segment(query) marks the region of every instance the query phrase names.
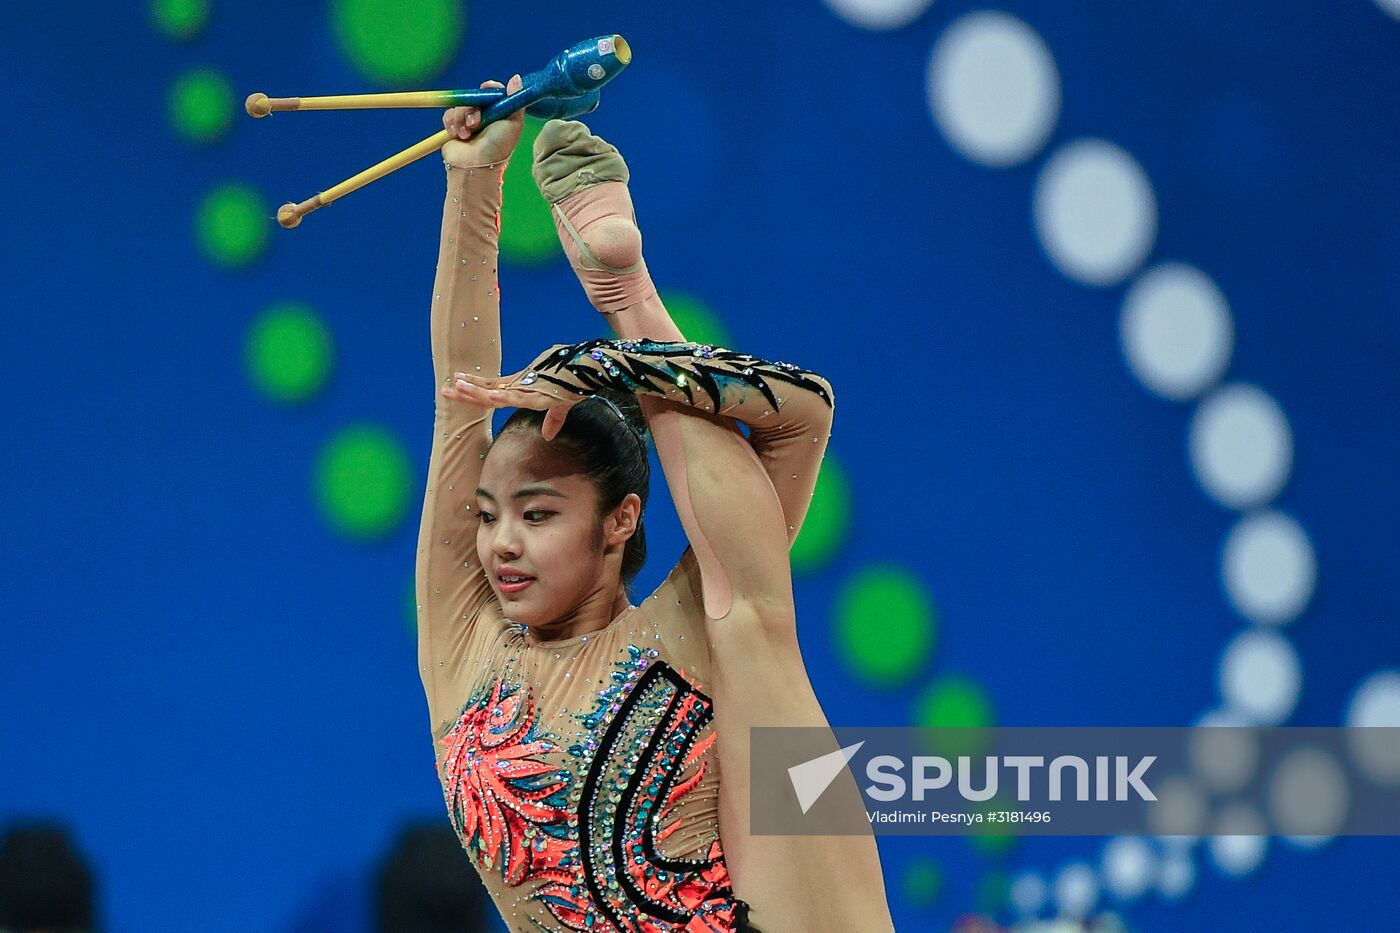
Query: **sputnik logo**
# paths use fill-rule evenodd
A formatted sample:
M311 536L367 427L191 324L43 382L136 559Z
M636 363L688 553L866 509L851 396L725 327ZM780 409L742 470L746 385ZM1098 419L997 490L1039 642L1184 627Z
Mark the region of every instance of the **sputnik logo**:
M788 773L803 814L808 812L864 743L863 741L788 768Z

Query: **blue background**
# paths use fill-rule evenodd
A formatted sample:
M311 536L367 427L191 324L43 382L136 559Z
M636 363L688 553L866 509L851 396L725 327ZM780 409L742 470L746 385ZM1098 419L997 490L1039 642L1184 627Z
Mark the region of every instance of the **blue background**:
M1288 629L1306 676L1292 725L1337 725L1357 682L1400 661L1397 611L1400 295L1400 24L1369 2L1188 4L1002 3L1043 36L1059 68L1064 103L1046 150L1018 168L988 169L958 155L928 114L923 77L932 43L972 3L940 1L909 26L886 34L858 31L816 1L706 4L471 5L461 50L441 87L537 68L560 45L616 29L637 53L589 123L624 152L656 282L701 297L728 325L735 347L822 371L840 397L832 450L851 475L856 512L848 543L828 569L795 582L804 651L825 708L837 724L907 724L919 690L938 674L963 673L984 685L1003 725L1188 724L1217 703L1218 650L1243 626L1219 584L1219 546L1237 516L1202 494L1185 452L1192 405L1163 402L1136 382L1117 345L1122 287L1090 288L1063 277L1040 251L1029 206L1044 156L1078 137L1107 137L1134 154L1154 185L1160 226L1148 264L1177 259L1207 270L1229 299L1238 339L1227 377L1263 385L1286 411L1296 447L1291 479L1275 503L1305 524L1318 556L1318 587L1308 611ZM194 234L195 207L217 181L247 181L273 204L304 198L441 127L436 112L316 113L237 123L222 145L196 150L173 135L164 102L173 79L195 63L220 69L242 95L374 91L336 45L326 4L219 2L199 39L176 44L151 28L144 5L12 3L0 56L6 106L3 386L7 433L0 494L8 544L0 595L0 821L45 814L66 820L97 868L107 929L120 932L365 930L371 869L405 819L443 815L405 603L417 521L368 546L344 540L318 515L310 482L317 452L340 427L369 420L407 443L421 484L433 403L426 328L443 181L435 157L405 169L282 232L251 271L225 272L203 257ZM1400 926L1389 889L1400 865L1394 840L1348 838L1308 853L1273 839L1263 867L1246 880L1224 878L1198 857L1199 886L1180 904L1147 898L1127 912L1137 929L1379 929ZM841 583L874 561L914 571L940 609L940 643L920 676L896 691L862 687L835 654L829 626ZM881 840L899 929L941 929L974 904L983 873L1097 859L1102 839L1034 839L997 859L954 839ZM309 302L331 327L338 367L326 392L304 408L273 408L243 374L248 323L270 303ZM563 259L541 267L502 266L507 372L547 345L601 333ZM684 546L664 496L657 496L642 592L650 591ZM932 907L905 900L898 879L921 856L939 861L948 885Z

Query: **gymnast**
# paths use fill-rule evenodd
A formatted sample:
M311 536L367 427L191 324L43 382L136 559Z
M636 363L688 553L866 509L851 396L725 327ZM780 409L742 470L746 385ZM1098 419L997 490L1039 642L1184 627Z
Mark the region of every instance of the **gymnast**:
M477 108L459 106L444 113L447 187L430 315L436 410L417 554L419 665L431 715L437 770L452 823L511 931L847 933L893 929L873 835L781 837L749 832L749 729L758 726L827 726L799 652L788 555L809 504L832 424L833 393L825 378L795 365L684 341L647 273L627 183L628 170L618 151L575 121L546 122L535 143L533 176L552 209L562 245L593 306L605 316L617 337L549 347L525 370L502 377L497 256L503 173L521 133L523 112L480 128ZM655 592L633 604L628 587L646 558L643 516L649 489L647 436L651 435L690 546ZM515 407L493 441L490 415L500 407Z

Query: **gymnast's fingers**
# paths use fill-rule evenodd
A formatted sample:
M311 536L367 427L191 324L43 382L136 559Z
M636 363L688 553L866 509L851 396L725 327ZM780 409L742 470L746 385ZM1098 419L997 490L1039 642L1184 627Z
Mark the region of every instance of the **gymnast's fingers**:
M545 441L552 441L562 428L568 413L568 408L560 407L554 407L547 410L541 428L541 435Z
M509 378L479 376L474 374L470 374L463 372L459 372L455 374L455 380L459 382L467 382L475 387L486 388L492 388L504 385L509 382Z
M443 123L446 130L455 137L465 139L466 137L463 133L465 126L464 120L466 107L455 107L447 110L444 114Z
M515 376L492 379L458 372L456 379L456 389L468 397L484 404L488 403L498 407L512 406L543 410L562 405L569 408L577 399L559 398L551 393L542 392L536 387L516 384Z
M511 404L498 390L486 389L468 382L460 374L453 385L444 387L443 394L447 397L457 401L470 402L486 407L495 408L505 407Z
M506 90L508 95L516 93L523 89L523 80L517 72L509 81L506 86ZM519 108L507 118L518 124L523 124L524 116L525 112L524 108Z

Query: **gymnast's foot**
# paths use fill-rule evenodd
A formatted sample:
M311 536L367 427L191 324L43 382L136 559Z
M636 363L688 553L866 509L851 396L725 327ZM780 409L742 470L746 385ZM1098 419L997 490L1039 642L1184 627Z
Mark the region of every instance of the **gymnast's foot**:
M592 133L580 121L548 120L535 140L533 174L540 192L551 205L555 225L563 247L593 306L602 313L615 313L657 294L642 256L642 243L627 185L630 172L617 149Z

